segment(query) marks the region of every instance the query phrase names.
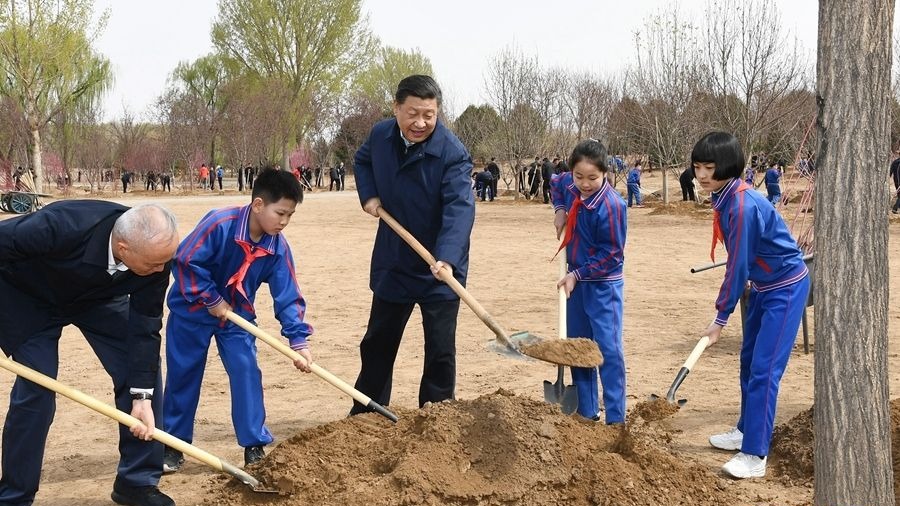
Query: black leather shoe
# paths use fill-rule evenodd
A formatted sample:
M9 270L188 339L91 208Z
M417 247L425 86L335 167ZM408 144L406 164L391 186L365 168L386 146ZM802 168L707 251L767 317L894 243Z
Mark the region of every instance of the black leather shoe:
M265 456L264 446L252 446L250 447L246 447L244 451L244 455L245 467L255 463L261 461Z
M155 486L129 486L122 483L117 480L112 491L111 498L115 503L128 506L175 506L175 502L170 497L163 493Z

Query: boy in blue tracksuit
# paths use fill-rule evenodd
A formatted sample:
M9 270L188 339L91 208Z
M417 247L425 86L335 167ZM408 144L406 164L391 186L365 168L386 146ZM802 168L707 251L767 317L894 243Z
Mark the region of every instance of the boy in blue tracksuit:
M767 200L776 206L780 201L782 196L780 181L782 174L781 168L774 163L766 170L764 178L767 191Z
M639 162L629 170L626 181L627 185L627 203L628 207L632 207L633 199L635 202L637 207L644 207L642 203L641 186L641 163Z
M254 302L256 293L262 283L268 283L273 300L274 311L290 344L306 361L296 361L293 365L307 373L312 359L306 339L314 330L304 319L306 305L297 282L291 250L281 230L286 227L303 197L299 182L289 171L262 170L255 181L250 205L214 210L207 214L178 248L173 267L174 280L167 299L169 310L166 331L166 374L163 423L165 431L187 442L193 441L193 427L210 340L213 335L230 382L233 423L239 445L245 448L245 464L255 463L265 455L263 447L274 440L266 425L261 375L256 359L257 351L254 336L224 318L229 310L251 321L255 320ZM180 468L183 458L180 452L167 447L163 469L172 473Z
M554 223L559 237L565 231L561 249L565 247L569 273L557 283L567 292L567 331L569 336L589 337L596 341L604 359L599 375L603 390L606 424L625 423L625 370L622 337L624 247L626 236L626 205L621 197L607 181L606 148L597 140L588 140L577 144L568 162L572 170L553 179L552 198L556 214ZM598 377L598 368L572 368L572 376L578 395L578 413L585 418L599 420Z
M744 158L740 145L733 135L722 132L713 132L703 137L694 147L691 155L697 178L704 190L710 191L714 212L712 258L717 242L723 242L728 253L725 275L715 306L717 314L704 333L710 338L710 346L716 342L749 281L750 289L743 330L743 339L740 360L741 409L736 428L710 437L711 446L726 450L740 450L722 469L735 478L761 477L765 475L767 456L772 435L779 384L787 364L807 300L810 284L802 252L775 208L740 178Z

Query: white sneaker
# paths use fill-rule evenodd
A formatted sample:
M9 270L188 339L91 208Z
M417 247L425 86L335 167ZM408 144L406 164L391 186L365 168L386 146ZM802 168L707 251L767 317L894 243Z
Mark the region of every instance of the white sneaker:
M767 457L760 458L760 457L739 452L723 466L723 470L726 474L738 479L747 478L755 478L764 477L766 473L766 469Z
M743 438L743 433L735 427L727 432L710 436L709 441L712 446L719 449L732 451L741 449Z

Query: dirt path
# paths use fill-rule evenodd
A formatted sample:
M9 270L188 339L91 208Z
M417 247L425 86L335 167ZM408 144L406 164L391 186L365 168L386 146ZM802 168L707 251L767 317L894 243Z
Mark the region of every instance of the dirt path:
M691 275L689 268L707 261L711 226L705 212L654 213L654 208L630 210L626 251L624 328L629 410L652 393L663 394L713 315L712 305L723 273L719 269ZM357 346L366 324L371 297L368 287L368 266L376 222L360 210L354 191L309 194L286 232L294 250L300 283L309 304L308 319L317 330L311 348L319 364L352 384L359 369ZM549 261L556 247L550 206L501 200L477 205L468 289L509 331L526 330L546 337L556 337L556 263ZM43 480L37 506L110 505L109 495L117 461L115 423L61 398L46 450ZM690 401L680 412L658 423L661 430L671 434L665 455L715 474L730 455L708 447L707 434L729 428L735 421L738 407L739 316L735 316L718 345L704 354L678 393ZM307 429L343 419L351 400L316 377L297 373L282 355L263 346L258 356L263 370L269 425L279 444ZM542 380L555 378L556 368L545 363L510 359L487 351L493 336L474 314L462 307L458 331L458 399L471 400L503 388L525 399L542 401ZM231 423L227 380L214 347L210 353L194 440L198 446L239 465L243 455L235 440ZM110 382L76 329L67 328L61 342L60 380L111 403ZM415 408L422 358L421 318L415 311L400 351L395 372L392 408ZM715 481L740 504L796 504L811 500L809 485L792 485L776 478L736 482L718 476ZM803 355L800 336L783 382L776 423L784 423L812 405L813 354ZM222 487L222 480L199 463L188 461L182 473L164 478L160 486L182 506L198 504ZM188 233L203 214L213 207L244 204L248 197L232 195L158 199L177 214L182 234ZM278 333L266 288L258 295L261 326L272 334ZM900 309L894 304L890 312L891 359L900 351ZM900 283L900 258L891 257L891 289L895 294ZM12 376L0 374L0 404L7 405ZM900 224L891 224L892 244L900 243ZM138 194L124 199L129 205L153 198ZM892 377L891 392L899 392L900 377Z

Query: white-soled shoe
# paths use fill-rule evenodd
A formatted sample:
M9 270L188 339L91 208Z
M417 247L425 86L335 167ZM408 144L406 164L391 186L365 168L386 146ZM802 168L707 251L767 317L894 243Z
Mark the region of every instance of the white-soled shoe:
M727 432L710 436L709 441L712 446L719 449L733 451L742 449L743 433L735 427Z
M722 467L723 471L728 475L732 477L741 479L746 478L757 478L764 477L766 473L766 469L767 457L760 458L760 457L739 452Z

